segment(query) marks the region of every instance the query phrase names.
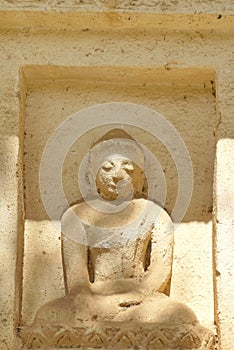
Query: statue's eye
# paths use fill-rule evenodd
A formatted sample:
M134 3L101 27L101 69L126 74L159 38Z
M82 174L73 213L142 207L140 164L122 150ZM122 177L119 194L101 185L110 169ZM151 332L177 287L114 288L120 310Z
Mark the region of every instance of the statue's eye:
M125 163L123 166L123 169L128 173L132 173L134 171L134 167L133 164L132 164L128 162L129 163Z
M102 166L102 169L106 171L110 171L113 167L113 164L110 162L106 163L105 162Z

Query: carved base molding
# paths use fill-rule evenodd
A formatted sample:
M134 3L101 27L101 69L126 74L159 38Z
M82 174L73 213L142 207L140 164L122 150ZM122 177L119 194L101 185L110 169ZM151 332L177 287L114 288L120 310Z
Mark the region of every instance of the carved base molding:
M32 326L23 328L21 332L21 337L24 343L29 349L33 349L49 347L61 348L68 347L82 347L112 349L152 349L177 350L181 349L185 350L189 349L210 350L214 350L214 338L212 332L198 324L193 325L183 324L174 324L138 323L102 322L96 322L88 325L81 323L81 327L70 327L63 325L54 325L50 327L46 326Z

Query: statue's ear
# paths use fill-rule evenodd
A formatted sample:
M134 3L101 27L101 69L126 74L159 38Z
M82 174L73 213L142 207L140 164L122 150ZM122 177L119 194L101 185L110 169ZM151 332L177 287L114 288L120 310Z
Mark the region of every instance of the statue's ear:
M148 189L147 180L145 175L143 169L142 169L135 164L135 167L137 167L137 177L134 185L135 189L135 192L136 198L148 198Z

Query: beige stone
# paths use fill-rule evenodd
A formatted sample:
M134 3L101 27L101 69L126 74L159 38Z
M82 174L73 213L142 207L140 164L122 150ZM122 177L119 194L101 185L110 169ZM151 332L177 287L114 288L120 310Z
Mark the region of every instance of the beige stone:
M39 309L32 324L24 326L21 334L24 343L33 348L45 346L109 346L120 347L118 337L127 339L126 347L131 348L134 344L146 348L178 349L182 347L186 349L214 349L214 339L212 333L199 325L196 315L186 306L167 297L164 293L168 291L171 276L173 249L173 225L169 216L164 210L151 201L142 198L134 199L134 193L141 195L145 179L141 175L144 170L144 154L139 145L131 140L118 138L118 129L112 131L117 138L103 141L90 152L89 163L85 177L89 176L89 184L94 177L94 184L98 191L90 194L92 199L81 202L67 210L61 219L63 265L66 296L49 302ZM154 325L153 342L145 337L145 333ZM127 152L135 155L137 167L127 156ZM138 339L134 341L130 336L131 332L138 333ZM128 188L131 183L133 189L130 200ZM93 328L94 335L89 339L90 328ZM108 204L106 212L101 206ZM131 331L126 330L126 324L131 327ZM112 332L105 327L105 321ZM97 163L100 156L101 167ZM98 171L94 172L96 162Z
M0 135L0 149L1 167L0 171L1 185L1 228L0 241L1 271L0 306L0 320L1 324L0 339L1 349L13 349L16 345L14 334L19 310L14 303L19 302L19 298L16 281L17 247L17 236L16 236L18 220L17 215L18 207L17 200L18 184L17 171L18 173L17 159L19 148L19 139L15 136ZM22 273L19 269L17 273Z
M49 137L57 126L69 116L82 109L93 105L110 101L121 101L142 104L159 112L171 122L185 141L193 163L194 179L194 192L187 216L185 220L207 220L206 215L211 216L212 198L212 187L215 138L213 134L215 123L215 108L211 80L215 78L212 71L204 69L201 75L199 69L164 70L166 68L139 68L136 73L133 67L122 67L116 68L110 67L68 68L64 72L64 68L27 67L25 73L29 87L25 126L25 150L26 216L30 219L46 219L45 211L41 201L38 178L39 166L43 150ZM63 171L63 182L66 195L70 204L82 197L77 182L77 174L80 163L89 149L108 129L103 125L82 136L72 147L65 160ZM167 188L167 197L165 207L170 213L176 200L178 186L177 181L177 170L170 153L165 151L165 147L148 132L144 130L129 126L125 129L137 140L149 148L158 160L166 174ZM53 83L37 79L51 74L60 78ZM35 122L35 113L43 126L43 134L39 125ZM168 86L161 86L161 81L167 81ZM192 135L189 131L190 127L195 131ZM202 153L204 148L208 149L206 153ZM120 82L119 76L124 77ZM46 84L43 87L37 84ZM179 81L182 86L177 86ZM189 81L193 82L191 87Z
M193 222L191 223L181 223L176 229L174 235L175 244L174 247L174 254L171 285L170 293L171 297L181 301L196 311L198 319L212 329L214 322L214 299L213 288L212 245L212 222ZM206 276L206 280L204 284L204 276Z
M25 251L24 256L24 271L23 286L22 315L22 325L32 322L37 310L44 304L55 297L61 297L64 293L64 285L62 269L61 245L60 234L56 229L55 223L46 220L41 222L27 220L25 221L24 242ZM35 252L35 246L37 247Z
M11 1L3 0L0 6L1 83L0 88L0 132L2 136L1 159L2 182L1 203L10 205L7 211L2 207L1 221L2 225L0 265L1 283L0 313L2 321L0 327L0 348L14 350L20 347L16 329L24 324L32 322L36 312L41 306L63 295L63 277L61 261L59 234L46 217L40 198L38 183L38 168L42 151L49 136L60 123L72 114L86 107L115 100L139 103L158 111L174 124L184 139L192 159L195 176L193 198L188 212L180 227L175 232L175 244L171 286L171 295L179 302L185 303L192 308L202 324L212 327L213 313L218 330L218 346L223 350L230 350L234 344L231 319L231 297L233 281L231 255L232 173L232 140L234 135L233 116L233 11L233 4L229 1L159 1L143 1L130 5L128 1L111 2L112 10L101 6L99 1ZM81 195L76 185L77 174L76 170L84 154L107 130L103 129L82 139L77 147L84 152L79 155L71 152L66 160L67 167L64 172L64 186L70 205ZM170 213L176 197L176 170L171 160L151 137L129 129L130 134L139 139L159 155L160 163L168 165L165 169L168 185L168 196L165 208ZM36 267L39 262L43 265L43 271L48 270L52 280L39 273L35 282L30 273L30 266ZM23 201L22 178L17 185L15 174L20 176L25 165L24 182L25 188ZM217 141L217 150L215 178L213 172ZM216 208L213 214L213 225L211 219L212 205ZM31 291L35 301L29 304ZM26 208L24 230L23 208ZM214 279L210 278L213 263ZM128 332L136 336L126 324ZM36 281L39 292L33 288ZM23 250L23 236L26 244ZM25 255L23 270L21 264ZM42 264L41 255L46 258ZM212 195L213 181L215 189Z
M230 310L233 310L233 298L232 294L233 282L233 265L234 261L233 256L233 238L234 232L233 209L233 182L234 178L233 171L233 139L226 139L224 140L219 140L217 145L216 172L215 203L215 212L216 244L215 248L216 264L216 268L215 272L217 280L217 321L220 327L221 341L221 349L231 349L234 341L232 329L233 329L233 319L230 315Z

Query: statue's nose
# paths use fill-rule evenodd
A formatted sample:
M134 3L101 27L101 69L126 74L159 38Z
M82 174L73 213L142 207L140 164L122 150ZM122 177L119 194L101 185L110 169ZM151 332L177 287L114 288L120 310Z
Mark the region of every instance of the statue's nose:
M113 177L113 181L115 184L120 181L126 179L126 173L124 171L118 170L120 171L117 171L115 175Z
M123 177L121 176L114 176L113 179L113 181L116 185L119 181L123 180Z

